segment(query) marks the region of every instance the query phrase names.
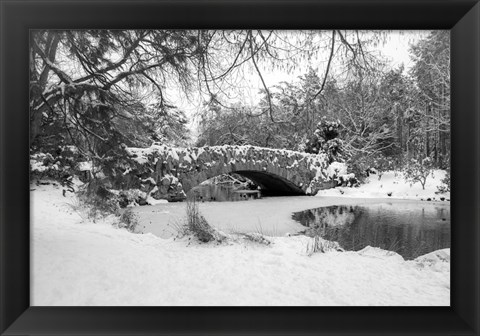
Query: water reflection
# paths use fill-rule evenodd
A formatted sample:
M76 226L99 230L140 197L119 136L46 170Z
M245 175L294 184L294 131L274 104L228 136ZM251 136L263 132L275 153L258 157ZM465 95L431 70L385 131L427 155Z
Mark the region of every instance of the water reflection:
M337 241L346 250L359 250L368 245L397 252L406 259L413 259L419 256L435 250L450 247L451 234L450 229L450 212L449 205L430 204L417 202L413 203L408 202L404 203L386 203L356 206L333 206L314 209L294 213L292 218L307 227L305 234L312 236L319 235L329 240Z

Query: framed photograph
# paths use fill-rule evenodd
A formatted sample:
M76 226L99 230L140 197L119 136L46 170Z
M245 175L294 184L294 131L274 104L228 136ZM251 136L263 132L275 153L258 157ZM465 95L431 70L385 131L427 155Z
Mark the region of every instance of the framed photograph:
M1 149L0 202L1 254L0 331L1 335L38 334L372 334L479 334L479 218L480 6L477 1L283 1L95 1L4 1L0 3L1 38L0 101Z

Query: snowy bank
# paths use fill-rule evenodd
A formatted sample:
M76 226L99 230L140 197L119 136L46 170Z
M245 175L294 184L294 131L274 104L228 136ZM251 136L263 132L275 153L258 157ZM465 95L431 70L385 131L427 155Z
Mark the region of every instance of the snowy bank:
M433 174L429 175L426 182L425 189L423 189L420 183L413 184L406 182L403 173L396 171L387 171L382 175L372 174L367 178L366 182L358 187L351 188L349 187L337 187L333 189L320 190L315 196L355 197L356 198L393 198L426 200L429 198L432 200L450 199L450 192L438 194L438 187L442 185L442 180L445 176L446 172L443 170L435 170Z
M414 261L405 261L397 254L369 247L359 252L338 252L318 253L308 256L307 245L311 242L310 238L301 236L268 238L272 243L268 246L254 242L242 241L218 245L193 243L187 240L162 239L151 234L137 235L112 226L113 218L93 224L68 204L76 204L74 197L63 197L59 186L32 186L31 199L32 229L31 302L32 306L106 306L129 305L148 306L193 305L319 305L414 305L450 305L450 266L448 249L422 257Z

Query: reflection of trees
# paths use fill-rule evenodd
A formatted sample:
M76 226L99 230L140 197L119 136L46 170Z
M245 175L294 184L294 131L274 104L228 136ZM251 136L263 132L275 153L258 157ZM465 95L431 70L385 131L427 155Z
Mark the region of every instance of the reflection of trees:
M312 209L296 213L293 215L293 219L298 221L309 228L314 231L323 230L325 233L327 229L331 229L338 226L344 226L350 223L354 220L354 208L358 207L349 206L331 206L322 208Z
M369 245L396 252L408 259L412 259L418 256L432 251L450 246L450 226L448 221L441 220L449 218L449 210L441 207L435 207L434 212L429 209L405 212L395 211L390 207L333 206L309 210L294 214L293 218L308 227L306 234L310 236L319 235L328 240L337 241L345 250L359 250Z

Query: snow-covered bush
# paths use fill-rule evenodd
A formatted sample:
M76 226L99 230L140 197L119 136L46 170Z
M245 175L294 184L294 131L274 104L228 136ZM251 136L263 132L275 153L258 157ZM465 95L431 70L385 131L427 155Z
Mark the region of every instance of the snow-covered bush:
M337 184L337 186L343 186L350 187L357 186L359 181L356 178L354 173L347 173L347 167L346 163L338 162L333 162L326 168L326 175L330 180L334 180Z
M450 192L451 186L451 182L450 169L447 169L445 177L441 180L442 184L439 186L437 186L438 192L439 193L443 193Z
M49 153L40 152L30 155L30 173L32 178L42 179L43 178L49 178L57 180L60 180L61 176L65 174L67 170L56 157Z
M330 162L337 161L343 162L348 159L348 154L344 146L343 140L338 137L340 131L341 125L340 121L330 121L324 116L318 124L314 133L305 145L305 152L316 154L323 152L327 154Z
M122 190L118 192L119 204L120 208L124 208L128 206L145 205L146 203L147 194L144 192L138 189L130 189L126 190Z
M324 150L332 162L334 160L340 161L344 161L346 158L344 150L344 144L342 139L336 138L326 142L323 147Z
M359 182L355 176L354 172L349 174L347 174L341 175L336 178L336 182L338 183L338 186L353 187L357 187L359 186Z
M139 223L137 215L130 209L127 209L127 210L123 212L119 219L119 227L124 228L133 233L135 233Z
M327 167L326 172L326 176L330 179L335 179L339 176L342 175L347 174L347 167L345 163L339 162L333 162Z
M425 185L428 177L434 171L433 160L428 157L420 161L415 159L411 159L404 169L404 176L406 181L413 184L419 182L422 186L423 189L425 189Z
M48 178L61 181L66 176L77 176L82 182L86 182L85 176L84 159L75 146L64 145L66 146L59 146L49 152L45 152L38 150L32 150L30 154L30 172L31 178L41 179Z

